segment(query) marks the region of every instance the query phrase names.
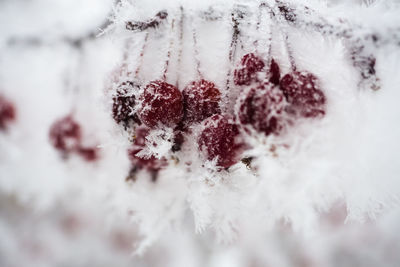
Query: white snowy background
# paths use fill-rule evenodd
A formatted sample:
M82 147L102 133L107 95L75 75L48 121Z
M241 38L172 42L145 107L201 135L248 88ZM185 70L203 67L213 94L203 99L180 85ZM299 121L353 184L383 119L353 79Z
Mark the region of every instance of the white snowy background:
M400 266L400 209L398 205L400 193L400 107L397 102L400 97L400 51L398 45L388 45L372 51L377 59L376 69L381 81L379 92L357 86L360 77L349 61L343 43L334 38L324 38L315 33L288 28L291 44L299 65L320 77L329 104L326 117L318 121L304 121L279 141L290 144L291 149L281 151L278 158L265 153L269 140L248 140L257 144L254 154L259 156L253 164L259 167L256 174L239 163L230 174L217 174L195 166L189 174L182 164L172 164L163 171L155 184L142 172L135 183L126 183L125 179L130 167L126 152L129 145L127 134L113 122L111 115L110 80L123 59L125 40L130 39L133 47L129 54L133 66L145 35L124 30L123 21L149 18L164 7L172 14L177 14L181 3L192 20L185 23L185 31L190 32L196 26L199 54L205 76L223 89L229 64L227 60L231 31L229 14L234 1L158 1L152 0L122 1L122 8L116 8L113 0L1 0L0 5L0 93L15 103L18 117L7 132L0 132L0 266L219 266ZM379 32L400 27L400 7L397 1L381 1L368 3L361 1L306 1L325 18L342 17L353 23ZM85 144L100 146L100 159L92 164L74 156L64 161L50 144L48 134L50 126L57 119L71 113L82 125ZM159 78L170 38L168 34L151 35L142 73L146 80ZM183 85L196 78L191 37L188 33L184 39L181 67L172 60L169 78ZM286 74L290 67L278 28L273 33L272 53ZM203 21L195 14L211 5L225 16L221 21ZM195 146L190 146L177 156L194 157ZM257 34L250 29L242 38L251 44ZM97 36L108 20L115 21L104 34ZM255 1L241 1L251 7Z

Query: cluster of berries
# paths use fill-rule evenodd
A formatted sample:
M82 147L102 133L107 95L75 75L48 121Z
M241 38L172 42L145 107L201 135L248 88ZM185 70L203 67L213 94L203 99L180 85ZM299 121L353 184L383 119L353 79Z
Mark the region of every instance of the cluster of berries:
M54 122L50 128L49 137L50 137L50 141L53 147L60 152L63 158L68 158L70 154L75 153L80 156L87 161L91 162L97 160L99 156L97 148L93 147L87 147L82 145L82 132L80 124L76 121L75 121L71 115L68 115Z
M123 123L124 127L137 124L133 146L129 151L129 157L135 169L144 169L156 173L168 163L165 158L158 159L152 156L145 158L139 157L138 153L146 148L146 137L150 130L168 127L174 129L175 134L173 152L178 151L184 143L186 135L191 134L192 125L200 125L201 130L197 137L197 143L200 151L205 159L215 162L218 167L226 169L240 161L242 153L247 147L243 133L254 131L267 135L280 135L285 127L287 118L299 117L312 118L324 116L326 99L324 94L319 88L319 81L312 73L292 71L281 78L279 65L272 59L267 69L264 60L254 54L250 53L243 56L239 65L235 70L233 80L234 84L240 88L241 93L237 100L234 114L227 114L223 112L222 106L221 92L214 83L203 79L191 82L181 92L177 87L162 80L151 81L142 89L133 82L124 82L117 90L113 98L113 118L118 123Z

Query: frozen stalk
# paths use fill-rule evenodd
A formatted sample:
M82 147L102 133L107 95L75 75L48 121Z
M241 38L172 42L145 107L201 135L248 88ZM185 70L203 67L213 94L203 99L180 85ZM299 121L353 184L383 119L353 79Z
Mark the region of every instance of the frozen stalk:
M384 33L373 32L359 25L354 25L350 26L348 21L338 18L335 23L329 22L314 10L306 6L288 4L282 1L276 0L276 5L273 10L274 14L281 13L281 20L285 21L291 26L304 30L318 32L324 36L334 36L343 40L349 50L351 62L359 71L362 80L360 84L365 83L370 85L371 89L376 90L380 89L379 78L376 74L375 66L376 62L376 58L373 53L366 49L367 45L377 48L387 45L392 44L400 47L400 28L394 29L386 29Z

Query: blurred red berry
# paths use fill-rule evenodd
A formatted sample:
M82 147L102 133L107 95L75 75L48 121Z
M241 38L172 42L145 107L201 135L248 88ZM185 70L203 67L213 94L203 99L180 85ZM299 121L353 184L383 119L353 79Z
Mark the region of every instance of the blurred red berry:
M235 124L232 123L228 117L218 114L216 114L205 120L202 125L203 129L199 137L198 142L199 148L205 155L208 160L212 160L216 159L216 165L225 168L227 168L238 162L243 148L243 144L240 137L239 132Z
M187 124L193 123L200 122L212 115L220 113L220 108L221 94L219 90L215 85L215 84L206 80L202 79L203 80L191 82L182 92L183 96L184 110L184 123Z
M16 116L16 112L14 104L8 100L4 97L0 95L0 130L5 130L7 127L8 123L9 123L15 120Z
M140 98L141 105L139 108L139 116L142 122L150 128L154 128L161 125L169 127L174 127L182 120L183 114L183 101L181 92L174 86L166 82L160 80L149 82L145 88L143 93Z
M128 81L121 84L118 88L115 95L113 97L112 113L114 120L118 123L122 123L126 128L131 122L135 123L140 124L140 121L137 115L134 111L135 101L134 91L139 89L139 85L131 81Z
M294 113L304 117L316 117L325 115L325 107L326 99L325 95L319 88L319 82L316 76L310 73L304 72L298 72L296 71L285 75L281 80L280 84L280 88L285 96L287 100L290 105L288 110L290 113Z
M250 85L252 82L257 80L257 73L263 70L263 69L265 65L264 61L260 58L252 53L243 56L241 60L240 66L234 71L234 83L237 85Z
M135 139L133 145L128 150L128 155L131 162L135 169L146 169L150 171L158 171L165 166L166 166L167 162L165 158L159 159L153 156L147 157L138 156L137 154L146 148L146 137L149 133L149 129L145 127L140 127L136 129L135 135Z
M76 152L87 161L90 162L96 161L99 158L98 149L94 147L79 147Z
M53 123L50 129L50 140L52 145L58 150L66 155L66 154L75 150L80 146L81 138L81 128L79 124L73 119L71 115L69 115Z
M250 124L257 132L262 132L266 135L274 134L278 135L283 128L283 113L286 103L284 96L280 90L270 83L260 85L257 87L252 88L245 93L243 98L239 99L239 104L238 117L241 124L245 126Z

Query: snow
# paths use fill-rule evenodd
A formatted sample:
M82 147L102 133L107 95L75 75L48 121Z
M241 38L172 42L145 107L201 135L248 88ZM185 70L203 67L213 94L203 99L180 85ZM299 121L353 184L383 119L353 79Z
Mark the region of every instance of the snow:
M357 37L374 32L379 33L383 41L377 45L366 43L366 51L376 56L376 71L381 88L376 91L370 89L371 80L361 84L359 70L352 65L346 41L282 23L280 27L272 27L271 53L285 75L291 66L281 30L289 35L290 48L300 70L312 72L319 78L328 102L326 116L320 120L298 119L283 136L246 135L247 141L254 147L244 155L254 157L249 168L240 162L225 171L216 170L214 161L206 161L199 151L196 140L201 130L200 124L194 126L181 151L171 155L173 129L155 129L147 138L148 149L141 152L144 157L151 155L168 158L169 166L161 171L155 184L150 174L141 169L135 182L124 182L131 166L126 151L132 140L132 133L115 124L111 116L112 95L119 83L137 69L146 33L125 30L125 21L147 20L164 8L170 13L166 23L149 31L138 79L144 84L162 77L168 52L171 53L167 76L167 82L178 83L180 91L191 81L198 79L197 59L200 73L222 90L224 111L233 111L234 107L225 88L229 68L238 63L243 54L256 51L267 58L269 39L258 31L269 31L272 21L265 17L259 30L255 29L258 1L234 1L122 0L116 7L111 0L84 1L50 0L18 1L7 0L0 2L0 93L14 102L17 108L17 119L7 132L0 132L0 266L108 266L266 266L397 266L400 237L398 233L400 184L400 147L399 70L400 54L395 41L400 23L398 2L392 1L376 1L367 5L357 1L292 1L294 6L308 5L329 22L338 26L338 18L344 18ZM49 143L48 133L51 123L70 113L81 123L85 145L94 145L100 147L100 160L89 164L75 155L64 161ZM242 31L233 63L229 63L229 48L232 35L231 8L239 2L251 13L240 26ZM205 20L203 13L210 5L221 19ZM179 41L180 4L184 7L183 42ZM66 230L62 221L72 219L72 230ZM193 42L193 29L196 33L197 47ZM257 50L252 42L259 37ZM177 19L171 31L172 18Z

